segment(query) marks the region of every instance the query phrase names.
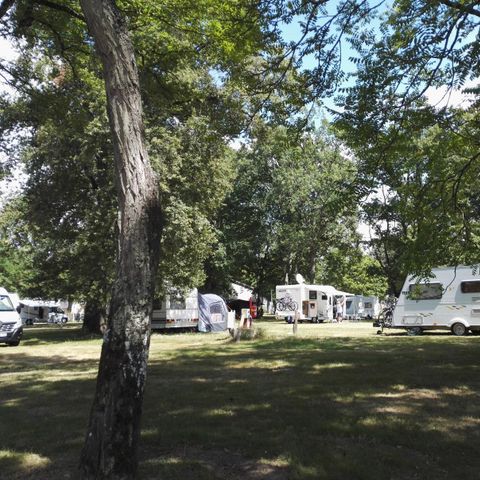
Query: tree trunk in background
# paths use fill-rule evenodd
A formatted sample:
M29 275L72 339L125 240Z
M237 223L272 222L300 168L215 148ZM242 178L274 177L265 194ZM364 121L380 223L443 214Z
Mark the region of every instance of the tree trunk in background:
M161 224L157 182L149 161L145 146L139 83L133 48L125 20L112 0L80 0L81 5L103 66L107 96L107 104L115 154L116 178L119 209L119 231L115 279L107 327L102 348L94 402L91 411L87 434L81 457L81 474L84 479L134 479L137 467L137 456L141 414L148 356L153 292L159 253Z
M85 308L83 324L83 329L85 333L104 334L106 327L106 312L105 307L91 301L87 301Z

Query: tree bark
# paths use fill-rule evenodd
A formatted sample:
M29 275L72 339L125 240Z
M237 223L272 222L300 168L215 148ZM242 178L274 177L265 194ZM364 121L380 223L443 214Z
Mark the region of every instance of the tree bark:
M106 308L100 305L93 301L87 301L85 308L83 324L83 329L85 333L101 334L105 332L106 324L105 326L106 312Z
M141 414L149 347L151 313L156 269L158 265L161 227L160 207L156 177L151 167L145 146L139 82L133 48L125 19L117 9L113 0L80 0L89 30L94 39L97 52L103 64L109 118L115 154L116 182L119 207L119 228L115 279L107 327L103 342L95 395L80 464L82 479L131 479L135 477L138 461L137 456Z

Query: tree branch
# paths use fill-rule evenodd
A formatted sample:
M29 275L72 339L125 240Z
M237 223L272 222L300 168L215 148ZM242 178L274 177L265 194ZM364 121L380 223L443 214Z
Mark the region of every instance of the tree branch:
M475 16L480 17L480 10L475 9L473 5L477 5L478 2L474 2L468 5L465 5L457 1L447 0L439 0L440 3L452 8L456 9L464 13L467 13Z
M49 0L34 0L34 2L40 5L66 13L71 16L75 18L80 20L85 23L86 22L84 16L77 12L73 9L65 5L58 4ZM5 2L10 1L15 1L13 0L4 0Z

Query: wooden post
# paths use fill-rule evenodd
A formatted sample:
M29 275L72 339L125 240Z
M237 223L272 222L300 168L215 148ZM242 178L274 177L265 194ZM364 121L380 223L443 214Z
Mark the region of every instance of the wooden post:
M298 321L300 316L300 312L297 310L296 309L294 316L293 330L293 334L295 335L297 334L298 326Z

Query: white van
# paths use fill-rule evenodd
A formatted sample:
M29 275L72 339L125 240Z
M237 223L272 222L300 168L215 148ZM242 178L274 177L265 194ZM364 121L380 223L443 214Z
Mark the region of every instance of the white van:
M0 343L4 343L13 346L18 346L23 334L23 328L21 319L8 292L4 288L0 288Z
M473 333L480 333L480 277L474 268L463 266L438 268L432 270L433 277L427 281L421 281L411 276L407 277L397 303L395 307L391 324L391 328L405 328L409 334L416 335L421 334L423 330L438 329L448 329L457 336L465 335L469 330Z

